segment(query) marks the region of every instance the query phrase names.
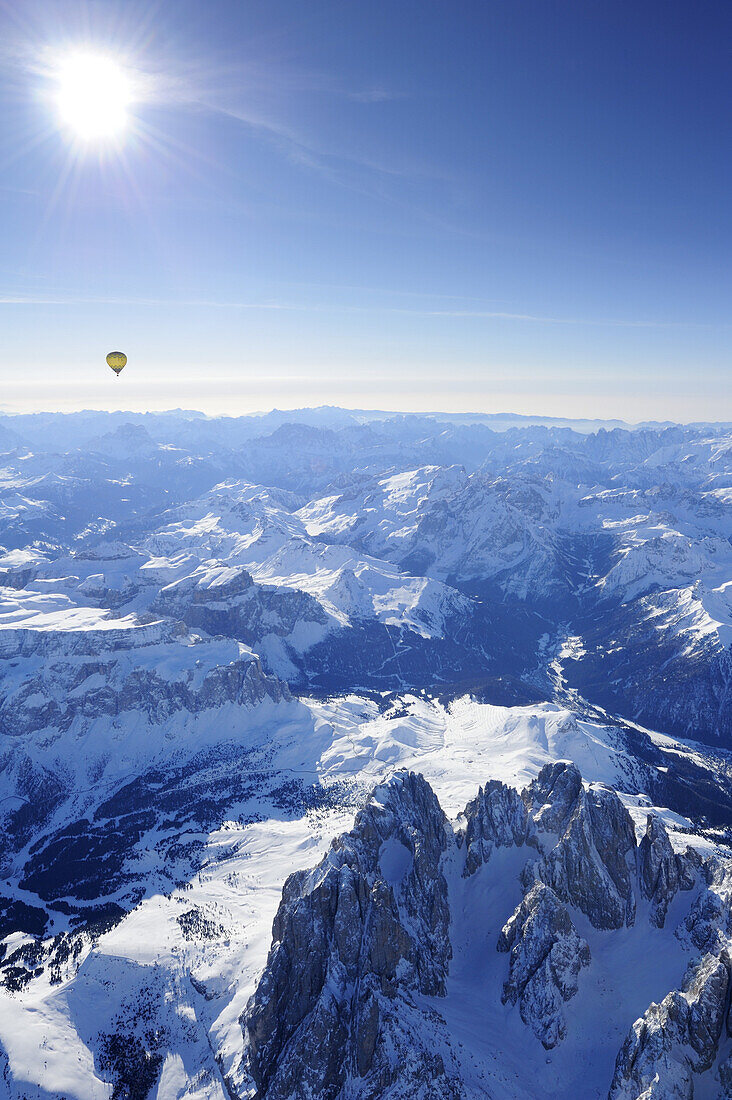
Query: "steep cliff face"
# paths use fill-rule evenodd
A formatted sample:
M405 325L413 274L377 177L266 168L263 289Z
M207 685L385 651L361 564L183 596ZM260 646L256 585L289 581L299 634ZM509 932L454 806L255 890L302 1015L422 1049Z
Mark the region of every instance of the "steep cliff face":
M189 574L163 587L152 605L153 612L184 621L191 628L203 630L212 635L222 635L254 645L269 635L286 640L310 634L313 641L321 639L334 627L334 619L312 595L296 588L256 584L247 569L223 565L200 566Z
M526 869L526 885L537 879L549 885L562 900L575 906L588 917L594 927L601 929L619 928L634 923L636 903L633 876L633 860L636 844L632 820L615 792L598 786L585 789L578 769L572 764L557 763L545 767L525 793L525 799L534 817L544 855L538 863Z
M260 1096L283 1100L296 1096L317 1096L330 1100L342 1094L350 1079L361 1097L384 1097L398 1083L399 1095L458 1096L457 1086L444 1062L419 1040L415 995L443 995L450 955L447 885L439 864L450 838L448 823L425 779L404 772L380 789L371 803L358 815L352 832L334 844L329 854L313 872L301 872L288 878L273 929L273 944L264 975L242 1021L248 1038L249 1066Z
M464 875L471 875L489 860L493 849L514 846L520 847L526 843L537 845L532 821L528 815L526 805L518 792L499 781L493 780L480 789L477 797L466 805L463 817L464 823L462 830L458 833L458 843L466 843Z
M522 794L495 780L482 788L450 828L425 779L407 772L396 773L357 817L353 831L335 842L318 868L288 878L273 928L273 942L266 968L241 1020L246 1039L248 1068L257 1096L265 1100L303 1100L315 1095L337 1100L383 1096L403 1100L419 1097L474 1095L462 1053L453 1045L440 1002L449 997L456 915L476 930L494 917L492 897L510 896L499 883L511 851L523 886L523 897L486 950L507 956L501 983L480 992L486 1004L492 999L517 1012L526 1028L527 1051L536 1040L547 1052L577 1040L572 1031L580 1026L571 1006L581 991L599 980L591 954L618 934L652 944L655 935L708 952L659 1004L653 1004L633 1026L617 1060L614 1078L604 1081L612 1100L650 1100L650 1096L691 1098L695 1077L719 1061L719 1041L728 1004L731 866L693 853L675 854L661 820L651 814L639 845L629 814L614 790L584 784L574 764L548 764ZM689 893L685 917L675 937L663 925L679 891Z
M719 958L709 954L687 972L680 990L671 991L660 1004L652 1004L640 1020L634 1023L618 1057L608 1100L693 1100L695 1075L710 1070L715 1060L728 1006L730 971L729 956ZM721 1081L720 1098L729 1094Z
M566 907L550 887L538 880L530 889L517 909L504 926L497 945L499 951L510 952L509 976L503 987L502 1000L514 1004L519 1003L522 1021L531 1027L546 1049L550 1049L566 1036L567 1027L561 1004L577 994L580 970L590 964L590 947L577 933Z
M675 932L680 939L700 952L719 955L726 949L732 936L732 870L728 860L712 857L702 862L692 848L687 850L686 856L687 864L698 866L698 876L702 882L702 886L682 924Z
M648 815L645 833L638 847L637 860L641 894L650 901L650 920L659 927L663 927L669 906L678 890L688 890L693 888L695 879L692 858L675 854L666 830L655 815Z
M264 674L257 654L235 641L192 634L182 622L147 615L121 614L86 606L66 597L49 597L40 591L22 594L0 589L0 658L4 661L0 703L0 726L5 734L20 736L68 730L78 718L80 727L103 716L114 717L137 711L158 724L180 710L195 714L228 702L251 705L268 698L275 700L289 698L288 686Z

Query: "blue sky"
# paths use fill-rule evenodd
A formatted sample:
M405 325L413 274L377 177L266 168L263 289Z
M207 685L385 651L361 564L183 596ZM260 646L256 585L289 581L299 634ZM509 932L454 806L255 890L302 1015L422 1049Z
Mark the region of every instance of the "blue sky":
M644 418L732 418L730 144L732 6L728 3L527 0L322 2L27 0L0 5L0 407L191 407L214 413L329 403L363 407L499 411ZM135 85L129 128L116 141L80 144L58 119L56 72L61 59L77 51L114 56ZM103 363L108 349L125 349L130 363L118 383Z

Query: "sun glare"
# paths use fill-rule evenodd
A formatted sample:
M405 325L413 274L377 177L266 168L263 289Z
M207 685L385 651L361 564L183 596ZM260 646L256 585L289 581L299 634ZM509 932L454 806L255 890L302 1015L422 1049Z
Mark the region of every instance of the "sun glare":
M58 87L56 98L58 112L62 122L83 142L103 141L118 138L125 130L129 121L128 109L132 100L132 81L121 65L113 59L103 55L80 53L66 58L60 66L57 73Z

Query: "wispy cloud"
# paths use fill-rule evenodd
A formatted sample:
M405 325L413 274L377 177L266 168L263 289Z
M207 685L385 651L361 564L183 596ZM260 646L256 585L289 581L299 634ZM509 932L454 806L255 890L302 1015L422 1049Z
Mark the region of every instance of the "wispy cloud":
M282 152L291 162L330 178L334 182L351 188L354 182L339 173L339 166L353 166L384 177L416 177L455 182L444 167L417 161L402 153L399 157L381 156L348 146L348 135L353 131L353 119L343 126L344 142L335 144L309 126L307 130L292 119L305 96L313 102L328 100L348 105L374 106L409 98L409 93L383 81L355 87L334 74L304 68L272 56L230 65L202 66L173 77L168 84L163 73L158 76L166 103L205 111L234 120L276 141ZM318 117L318 109L307 113L314 118Z
M697 322L645 320L628 320L612 318L594 318L560 317L524 313L487 310L429 309L421 310L392 308L390 312L417 314L424 316L473 319L490 319L532 323L537 324L604 327L650 328L697 327L710 327Z
M348 143L354 121L342 125L342 142L292 120L302 99L340 101L354 111L406 98L407 93L382 81L356 87L335 74L304 68L286 57L271 55L252 58L177 58L164 52L154 54L141 35L119 53L120 60L130 72L134 90L138 138L154 136L170 155L164 132L147 118L147 107L199 112L230 118L271 141L285 160L307 172L314 173L336 187L384 201L399 202L395 189L387 181L427 179L454 186L456 182L443 167L420 162L403 153L368 151ZM65 50L83 49L83 41L60 46L64 37L51 44L26 31L0 45L0 67L18 79L23 97L28 94L27 79L30 73L51 85ZM189 171L194 150L186 150ZM412 214L421 214L410 200ZM309 117L318 118L318 110L311 111Z
M232 105L204 97L195 101L197 106L210 112L235 120L276 140L290 161L330 178L332 182L353 188L353 180L340 173L340 166L350 165L382 177L435 179L448 183L455 182L444 170L403 158L397 161L357 153L344 147L335 149L316 139L297 130L269 114L257 111L253 106ZM348 98L358 99L361 95L353 93ZM377 102L371 98L361 102Z
M273 302L248 302L244 301L222 302L206 299L167 299L139 297L40 295L0 295L0 305L21 306L80 306L95 305L173 307L199 307L246 310L286 310L291 311L309 307Z
M377 85L362 90L350 91L346 92L347 97L357 102L366 103L379 103L406 98L406 93L396 91L381 85Z
M185 299L169 298L46 295L0 295L0 306L123 306L189 308L206 308L222 310L272 311L326 314L385 314L465 320L490 320L539 325L558 325L594 327L671 329L676 328L727 328L727 323L709 324L692 321L664 321L660 320L553 316L526 312L512 312L503 310L414 307L406 307L372 304L308 303L285 301L220 300L201 298ZM407 292L392 292L400 295Z

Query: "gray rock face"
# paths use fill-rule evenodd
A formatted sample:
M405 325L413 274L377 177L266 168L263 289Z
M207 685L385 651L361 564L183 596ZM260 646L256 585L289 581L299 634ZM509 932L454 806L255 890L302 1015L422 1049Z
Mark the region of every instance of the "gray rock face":
M470 876L489 859L494 847L521 846L530 839L530 822L525 805L517 791L498 781L490 781L485 787L479 789L478 796L467 805L464 813L467 823L464 832L459 835L459 841L464 840L466 848L465 875Z
M412 1001L413 993L444 994L450 951L447 887L439 862L451 837L444 814L425 779L409 773L400 773L378 790L358 816L352 832L339 839L315 871L293 874L287 881L273 928L273 944L262 979L242 1019L248 1042L249 1069L260 1096L280 1100L319 1096L325 1100L340 1097L347 1078L355 1079L351 1096L382 1097L399 1074L401 1096L459 1096L443 1058L420 1045L419 1014ZM406 1085L413 1070L414 1092Z
M229 703L254 705L268 698L276 702L291 698L287 684L265 673L257 655L240 652L238 644L211 638L193 643L183 624L155 622L128 629L97 631L5 631L0 657L23 658L15 675L4 675L0 696L0 730L15 737L49 727L67 731L76 719L83 721L137 711L153 722L162 722L182 710L195 714Z
M696 966L688 971L681 990L669 993L660 1004L652 1004L641 1019L635 1022L618 1056L608 1100L693 1100L694 1092L693 1074L709 1070L715 1058L724 1021L729 980L728 960L706 955Z
M675 932L681 942L702 952L710 952L718 955L727 949L732 935L732 868L729 863L713 856L702 862L694 851L688 848L684 858L686 866L690 866L695 855L698 863L696 870L705 885L693 903L685 919Z
M561 1006L577 992L579 972L591 962L589 945L576 932L566 907L549 887L536 882L503 929L498 940L498 951L510 952L509 977L503 988L502 1002L519 1003L522 1020L531 1027L546 1049L554 1047L566 1035L566 1022Z
M663 927L669 905L681 885L683 864L681 859L675 855L665 828L657 815L648 815L646 831L638 847L637 860L641 894L651 902L650 921L658 927Z
M222 563L222 579L208 580L209 571L205 568L164 587L152 605L152 611L184 621L190 627L201 629L212 635L226 635L256 646L268 633L286 638L299 624L308 623L326 626L328 618L323 609L314 597L300 590L256 584L246 569L226 569Z
M584 790L578 769L572 764L557 764L544 766L537 779L524 793L523 797L538 830L560 837L539 863L528 866L524 877L525 887L538 880L550 886L563 902L574 905L587 915L594 927L601 929L619 928L634 923L636 903L631 871L636 844L632 820L613 790L598 786Z
M575 765L564 762L544 765L537 777L523 793L522 797L538 831L559 834L563 832L576 805L582 786L581 774Z
M679 876L679 889L682 891L689 891L693 889L697 882L697 873L701 864L701 858L697 851L688 846L682 855L677 855L676 859Z
M677 935L687 950L707 952L683 983L635 1022L617 1059L609 1100L692 1100L695 1076L714 1066L727 1010L730 963L726 947L732 936L732 866L720 859L703 859L691 849L677 858L660 818L651 817L639 846L631 819L615 792L598 784L585 788L574 764L547 765L521 796L496 780L481 788L459 819L453 834L428 783L421 777L403 771L377 790L349 833L335 841L318 868L289 877L273 927L273 942L265 972L242 1018L247 1047L246 1068L261 1100L431 1100L475 1097L462 1079L445 1020L423 998L444 995L452 951L450 936L451 903L476 905L469 917L479 925L484 918L482 881L490 885L496 848L536 848L520 875L525 895L501 930L496 947L509 957L502 990L486 989L485 995L517 1007L523 1022L548 1051L567 1037L567 1007L591 963L590 946L577 929L578 911L604 936L634 924L637 895L649 901L650 920L660 936L672 897L701 881L703 886ZM456 845L464 851L462 878L454 876ZM726 1062L717 1073L732 1078Z

